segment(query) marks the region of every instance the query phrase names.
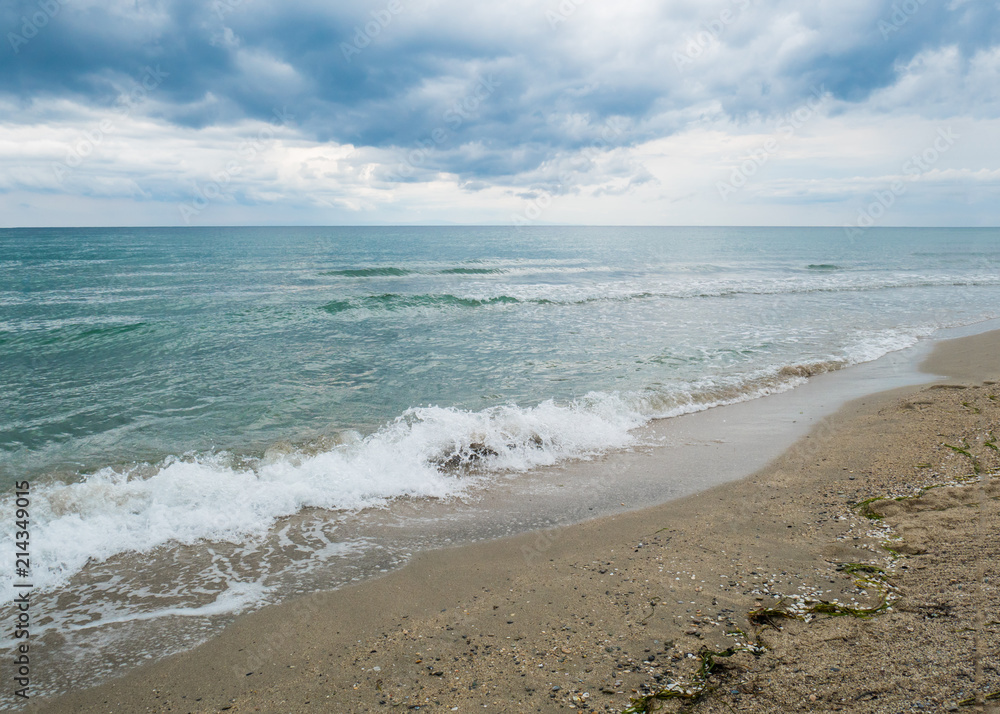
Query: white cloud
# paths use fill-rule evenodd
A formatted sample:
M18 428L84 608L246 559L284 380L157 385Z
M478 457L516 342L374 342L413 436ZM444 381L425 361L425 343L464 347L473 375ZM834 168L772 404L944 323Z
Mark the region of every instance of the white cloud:
M892 85L873 94L869 104L873 110L885 112L917 110L928 116L941 117L970 115L980 117L1000 117L1000 46L977 51L971 58L964 57L957 46L949 46L920 52L913 59L897 68L897 81Z
M178 204L201 203L194 222L390 222L435 221L507 222L550 193L539 222L662 223L840 223L856 201L899 174L904 161L927 146L939 128L954 124L962 137L939 162L916 178L896 217L902 223L935 207L943 223L998 221L996 174L1000 165L1000 47L970 23L983 4L952 2L948 9L927 4L884 42L877 24L892 12L891 3L862 0L763 3L755 0L608 3L530 2L471 4L450 0L410 0L350 65L342 61L335 38L370 20L380 3L289 4L260 0L218 18L209 12L183 40L204 39L201 56L123 113L108 109L82 89L0 95L0 203L6 224L33 224L75 214L77 223L99 222L112 209L147 222L181 223ZM146 37L167 38L177 18L169 2L137 7L130 0L101 5L91 0L74 8ZM77 81L126 90L140 78L144 63L97 68ZM447 112L472 93L482 77L495 77L500 86L453 123ZM297 123L275 127L260 115L262 108L289 104ZM736 171L752 171L724 201L717 186ZM599 140L611 120L620 128L609 145ZM964 190L974 197L957 209L953 199ZM807 103L814 90L825 96L815 107ZM268 35L281 19L284 36Z

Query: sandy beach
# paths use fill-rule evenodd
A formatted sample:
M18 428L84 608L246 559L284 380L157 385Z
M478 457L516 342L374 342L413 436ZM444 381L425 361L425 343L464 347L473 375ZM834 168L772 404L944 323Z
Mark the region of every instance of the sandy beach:
M703 712L840 711L853 712L990 711L979 699L1000 692L1000 595L997 584L1000 471L1000 331L941 343L922 368L944 378L928 386L900 389L857 400L824 421L781 457L749 478L648 509L496 541L421 554L399 571L351 587L305 597L249 614L198 649L155 663L95 688L31 706L35 712L261 712L472 711L524 712L676 709L690 701L667 692L690 692Z

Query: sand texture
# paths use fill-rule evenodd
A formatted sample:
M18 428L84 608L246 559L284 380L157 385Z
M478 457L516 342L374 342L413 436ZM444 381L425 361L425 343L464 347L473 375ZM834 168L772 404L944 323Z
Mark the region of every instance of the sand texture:
M762 471L746 479L657 507L489 543L425 553L396 573L336 592L316 594L247 615L207 644L93 689L36 705L45 712L315 712L442 711L549 712L575 709L617 711L656 705L670 712L690 703L685 699L641 700L669 689L700 694L693 712L843 711L848 712L991 711L974 699L1000 692L1000 477L1000 332L941 344L927 367L951 378L927 387L902 389L853 402ZM736 648L702 679L697 675L709 651L721 652Z

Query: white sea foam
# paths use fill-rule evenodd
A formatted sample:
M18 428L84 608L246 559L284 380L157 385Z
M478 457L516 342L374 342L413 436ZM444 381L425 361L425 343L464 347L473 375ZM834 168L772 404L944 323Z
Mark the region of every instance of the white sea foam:
M225 589L212 601L204 605L188 607L173 607L161 608L144 612L134 612L123 610L102 612L100 617L84 624L61 624L68 631L87 630L118 623L152 620L164 617L183 617L200 618L243 611L266 602L269 594L268 589L256 582L230 582Z
M548 400L534 407L499 406L476 412L442 407L413 408L366 438L357 436L329 449L273 449L262 459L238 460L225 453L172 457L156 465L145 464L126 470L104 468L73 483L36 484L32 497L32 554L34 585L48 591L63 584L91 560L101 561L126 552L147 552L170 543L191 544L201 541L245 542L263 538L278 519L309 508L351 511L382 506L397 497L446 498L461 496L496 474L522 471L575 458L586 458L635 444L634 430L653 418L670 417L784 391L802 383L810 375L870 360L915 343L918 332L886 331L860 335L843 358L767 368L740 375L718 376L684 386L620 394L594 393L564 406ZM0 586L8 596L13 590L9 574L3 574Z
M503 296L523 302L545 302L564 304L658 298L665 299L682 299L724 297L743 295L773 295L875 291L912 288L978 286L1000 285L1000 277L992 273L967 274L962 276L902 273L881 275L846 274L811 274L806 276L750 277L706 279L700 276L683 279L675 277L668 281L650 280L637 284L635 280L595 281L580 284L572 283L555 284L548 282L498 285L492 282L469 279L457 295L463 299L487 301Z
M32 495L32 546L33 576L36 587L47 591L64 583L91 560L101 561L124 552L147 552L172 542L190 544L203 540L239 542L264 536L277 519L310 507L340 510L355 510L382 505L395 497L446 498L460 495L492 473L520 471L570 458L584 458L633 443L630 432L644 420L621 399L612 395L592 395L564 407L548 401L531 408L503 406L476 412L436 407L412 409L367 438L317 453L299 452L241 463L226 454L175 456L157 465L144 465L124 471L105 468L71 484L37 484ZM1 587L8 596L14 590L8 574Z
M921 327L916 327L906 330L890 330L862 332L854 337L854 341L846 349L849 364L858 364L875 360L891 352L902 350L915 345L920 338L929 336L935 331L934 327L928 325Z
M547 280L528 282L488 279L481 275L462 275L462 283L434 293L385 293L348 297L328 303L324 309L347 321L371 318L371 314L392 310L433 317L441 310L460 310L476 307L508 311L520 304L560 305L657 300L690 300L755 296L837 293L861 293L888 290L952 287L984 287L1000 285L1000 277L992 273L971 273L960 276L931 274L893 273L874 275L863 273L814 273L806 275L752 276L709 278L697 275L685 276L673 275L670 280L592 280L576 282L554 282ZM591 268L566 268L571 271L593 272ZM505 269L506 278L512 277L510 269Z

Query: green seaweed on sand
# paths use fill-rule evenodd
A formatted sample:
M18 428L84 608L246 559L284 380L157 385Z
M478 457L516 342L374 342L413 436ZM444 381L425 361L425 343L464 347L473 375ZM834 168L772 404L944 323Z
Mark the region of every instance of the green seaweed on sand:
M962 447L959 447L946 443L941 444L951 450L967 457L971 460L973 467L974 473L978 474L982 470L979 463L975 456L970 453L968 444L963 438Z
M884 598L876 607L870 608L856 608L833 602L823 601L809 607L809 612L816 614L824 614L835 617L838 616L849 616L861 619L865 619L885 611L890 607L889 599Z
M873 497L853 505L860 515L871 520L877 521L881 520L885 517L870 506L873 503L882 500L886 500L882 497Z
M726 634L741 636L743 642L720 652L704 649L697 655L701 665L686 684L676 680L652 693L632 698L630 706L622 714L648 714L656 710L662 701L675 700L686 706L694 705L715 689L709 685L709 678L718 665L717 659L732 656L740 652L749 652L758 657L767 650L761 636L767 627L779 628L777 623L781 620L809 622L817 616L842 617L868 619L891 610L896 590L884 568L868 563L840 563L836 570L852 576L858 586L877 589L878 601L871 607L858 607L838 602L799 596L783 597L774 605L757 607L747 613L747 620L758 629L753 640L740 629ZM851 505L860 515L878 522L885 517L871 507L874 502L893 499L899 501L919 498L932 489L967 484L971 479L966 478L921 487L916 494L909 496L876 496ZM892 541L886 540L881 544L892 560L905 557L891 547ZM963 442L964 448L943 444L949 448L969 456L967 443ZM975 697L957 702L961 707L976 704ZM987 701L1000 700L1000 691L985 695ZM991 439L987 444L994 444L996 438L990 433Z
M867 619L887 610L891 607L891 602L888 596L888 591L884 591L878 604L872 608L854 607L834 601L804 599L801 603L785 604L788 599L782 599L777 605L769 607L762 606L749 612L747 616L751 623L760 626L768 626L777 627L775 623L779 620L784 619L808 622L810 617L816 615L826 615L832 617L848 616L863 619Z
M943 443L942 445L951 450L957 453L962 454L970 458L971 459L975 459L972 455L968 450L968 444L962 443L964 448L955 446L947 443Z
M739 628L726 633L732 636L739 636L743 641L722 651L716 651L704 648L697 655L700 662L699 667L687 683L674 681L649 694L631 698L631 704L621 714L648 714L655 711L661 702L677 700L687 705L693 705L715 689L709 684L709 678L719 665L718 659L730 657L743 651L759 656L767 650L761 639L762 631L768 626L777 628L776 621L782 619L796 620L808 622L812 615L847 616L865 619L885 611L891 607L891 585L883 568L868 563L845 563L838 565L837 570L853 576L856 583L863 586L873 586L879 588L880 602L872 608L852 607L835 601L815 600L798 596L782 598L776 605L768 607L761 606L747 613L747 619L753 625L760 627L753 639Z
M967 485L978 480L976 475L957 477L948 482L931 484L920 487L914 495L891 496L891 500L898 502L906 501L920 498L928 492L936 488L957 487ZM876 511L869 506L872 502L884 500L889 500L889 497L877 497L867 500L855 505L856 508L867 507L874 515L868 517L874 520L881 520L882 516ZM885 548L891 552L895 552L887 547Z
M884 576L885 572L884 569L877 566L865 563L846 563L836 567L840 571L849 574L863 573L870 574L875 574Z
M999 690L986 694L983 698L984 701L996 701L1000 700L1000 690ZM978 703L976 697L971 697L959 701L958 706L972 706Z
M700 661L700 666L687 685L674 681L654 693L631 698L631 705L623 711L623 714L648 714L655 711L659 702L671 700L680 700L685 703L693 704L714 689L709 686L709 678L719 665L718 659L727 658L741 652L749 652L756 655L761 653L764 649L759 645L748 642L733 646L721 651L714 651L706 648L700 651L697 656Z
M862 619L866 619L889 609L892 603L892 586L884 569L875 565L864 563L844 563L837 566L838 571L851 575L858 586L877 588L880 601L873 607L856 607L837 602L798 596L782 598L776 605L767 607L761 606L747 613L748 620L755 625L776 627L775 622L782 619L796 620L807 622L817 615L826 615L832 617L848 616Z

